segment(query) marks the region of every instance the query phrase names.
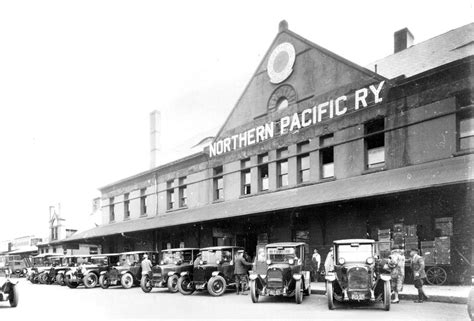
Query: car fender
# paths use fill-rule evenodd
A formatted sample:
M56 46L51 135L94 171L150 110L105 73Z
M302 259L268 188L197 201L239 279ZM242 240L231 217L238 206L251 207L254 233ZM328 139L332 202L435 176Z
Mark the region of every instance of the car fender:
M261 275L254 273L249 276L249 280L253 281L254 280L256 284L258 289L262 289L265 285L266 284L265 280Z
M170 277L174 275L179 275L179 274L173 271L171 271L167 273L167 276Z
M120 274L123 275L127 273L129 273L129 271L125 270L123 271L121 271Z
M381 280L384 280L382 281L387 282L391 280L391 276L386 274L381 274L380 276Z
M102 271L101 270L100 275L104 275L108 272L106 271Z
M300 274L294 274L292 275L293 279L297 281L302 279L302 275Z
M211 275L213 276L211 277L214 277L220 275L222 276L222 273L219 271L213 271Z
M73 272L71 269L69 272L68 270L65 274L65 276L72 276Z

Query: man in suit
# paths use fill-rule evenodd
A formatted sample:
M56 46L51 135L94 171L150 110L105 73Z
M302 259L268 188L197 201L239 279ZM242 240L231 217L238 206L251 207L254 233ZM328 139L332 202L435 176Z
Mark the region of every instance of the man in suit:
M411 268L413 272L414 282L415 287L418 291L418 300L413 301L416 303L422 303L430 298L426 295L423 290L423 279L426 278L425 267L424 261L423 257L419 255L418 249L413 249L410 251L411 261Z
M242 294L245 294L246 286L248 283L248 269L253 266L253 264L246 261L246 260L243 255L244 251L243 250L239 250L235 259L234 266L234 274L235 276L237 296L239 293L239 289L241 285L242 287Z

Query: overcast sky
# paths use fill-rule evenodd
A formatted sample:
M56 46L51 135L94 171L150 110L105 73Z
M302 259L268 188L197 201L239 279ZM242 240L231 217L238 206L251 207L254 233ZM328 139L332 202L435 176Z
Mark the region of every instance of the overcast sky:
M472 1L462 0L439 1L188 1L0 1L0 147L2 154L0 161L0 241L31 234L46 236L48 232L48 207L60 203L69 228L90 228L91 200L100 195L97 188L149 169L149 112L157 108L162 112L162 144L164 150L173 151L190 139L218 129L234 105L277 33L279 20L287 19L290 30L362 66L393 53L393 31L406 27L411 30L417 43L471 22L474 15Z

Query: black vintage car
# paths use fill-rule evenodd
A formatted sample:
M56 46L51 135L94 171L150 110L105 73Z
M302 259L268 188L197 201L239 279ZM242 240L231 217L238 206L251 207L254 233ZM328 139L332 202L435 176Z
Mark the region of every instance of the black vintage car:
M142 271L141 264L144 254L147 254L153 265L158 262L158 252L142 251L134 251L132 252L127 252L121 253L119 261L116 266L114 266L100 273L99 282L101 287L105 289L112 285L120 285L124 288L128 289L135 285L140 285Z
M49 271L53 264L58 264L59 260L59 256L60 257L64 256L60 254L47 253L43 253L45 254L40 254L36 256L32 257L32 266L27 269L27 280L35 284L40 283L40 275L46 271Z
M334 253L334 271L326 271L328 309L335 309L335 301L342 302L357 301L375 302L381 302L385 311L390 310L391 292L390 279L391 281L390 271L387 265L383 260L379 260L375 248L375 241L367 239L348 239L334 241L333 245Z
M49 270L45 270L44 272L39 275L39 279L40 283L45 284L58 284L63 286L66 285L65 280L65 275L71 268L89 261L91 256L89 255L63 255L65 256L54 257L52 265Z
M9 301L9 303L11 307L15 307L18 305L19 299L17 284L18 281L14 281L10 279L9 274L6 270L1 270L0 273L0 302L3 301Z
M107 271L107 268L111 265L115 265L119 261L120 253L115 253L113 254L104 254L91 256L90 261L86 261L79 265L70 269L65 275L65 281L66 285L70 288L76 288L81 285L83 285L87 288L93 288L99 284L100 272Z
M264 249L265 253L257 256L255 269L250 275L250 291L252 302L257 303L260 295L271 296L294 296L297 304L302 303L303 295L310 295L311 289L310 271L305 270L305 259L307 244L299 242L285 242L281 243L273 243L266 245Z
M210 294L214 296L219 296L223 294L229 286L235 286L234 269L233 262L238 250L243 250L243 247L231 246L217 246L200 249L201 257L194 265L192 273L188 272L182 272L178 280L178 290L185 295L191 294L197 290L199 291L207 289Z
M193 264L199 250L198 248L176 248L174 249L170 249L162 250L160 254L161 257L159 265L153 266L152 271L147 274L143 274L141 280L141 287L143 291L147 293L151 291L154 286L159 288L168 287L169 291L174 293L178 291L177 284L179 276L183 272L192 272Z

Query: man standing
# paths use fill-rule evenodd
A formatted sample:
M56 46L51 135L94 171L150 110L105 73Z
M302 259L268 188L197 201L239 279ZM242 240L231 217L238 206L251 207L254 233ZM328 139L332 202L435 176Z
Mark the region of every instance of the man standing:
M141 261L142 275L143 275L147 274L152 271L152 264L150 260L149 259L147 254L145 254L144 253L142 263Z
M312 256L312 271L311 280L314 281L312 282L317 281L319 274L320 269L321 257L317 250L318 249L314 249L314 252Z
M331 247L325 261L325 273L331 272L334 271L334 260L333 247Z
M234 271L236 286L236 293L238 296L240 287L242 284L242 294L246 295L245 290L246 290L246 286L248 283L248 279L247 272L249 268L254 264L247 262L243 255L245 251L241 250L238 250L234 265Z
M424 270L425 266L423 257L418 254L418 249L412 249L410 253L411 259L411 267L413 272L415 288L418 290L418 300L413 301L416 303L422 303L430 299L426 295L423 290L423 278L426 278L426 274Z
M399 292L402 291L405 274L405 258L401 246L396 247L398 248L392 250L390 257L389 265L391 269L392 284L392 288L394 292L394 299L391 303L399 303Z

